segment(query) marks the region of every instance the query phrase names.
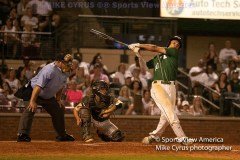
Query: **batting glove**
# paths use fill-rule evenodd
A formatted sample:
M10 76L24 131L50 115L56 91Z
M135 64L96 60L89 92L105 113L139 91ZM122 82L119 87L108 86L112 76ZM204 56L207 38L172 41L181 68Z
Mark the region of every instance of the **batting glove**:
M139 49L140 43L134 43L132 44L131 44L127 47L132 50L134 49L132 48L138 47Z

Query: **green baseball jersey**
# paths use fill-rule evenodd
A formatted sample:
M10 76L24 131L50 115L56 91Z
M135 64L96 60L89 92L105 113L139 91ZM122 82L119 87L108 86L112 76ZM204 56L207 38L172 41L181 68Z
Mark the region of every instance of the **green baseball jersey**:
M165 48L166 50L166 54L160 54L156 56L152 59L146 63L147 67L150 69L154 69L154 80L172 81L175 81L177 77L178 63L178 50L174 48Z

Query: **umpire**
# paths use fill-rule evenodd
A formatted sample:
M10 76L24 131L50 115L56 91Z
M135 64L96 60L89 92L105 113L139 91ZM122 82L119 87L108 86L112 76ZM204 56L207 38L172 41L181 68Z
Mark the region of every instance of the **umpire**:
M73 57L69 54L65 55L59 55L54 62L47 65L42 68L36 76L32 78L28 84L28 87L26 84L24 92L22 90L23 95L23 99L29 101L28 107L23 113L20 119L18 130L17 142L30 142L31 138L29 137L31 129L33 118L38 105L40 105L51 115L53 126L57 134L56 141L72 141L76 140L72 136L67 134L65 130L64 112L64 108L62 108L60 102L62 90L65 84L70 71L71 71ZM29 99L24 98L26 92L30 92Z

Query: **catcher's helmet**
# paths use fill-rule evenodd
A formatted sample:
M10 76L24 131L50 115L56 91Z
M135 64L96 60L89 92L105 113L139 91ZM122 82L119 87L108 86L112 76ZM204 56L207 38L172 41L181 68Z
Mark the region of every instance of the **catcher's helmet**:
M172 40L177 40L179 44L179 48L183 47L182 46L182 41L181 37L177 36L172 37L169 41L167 47L168 45L168 48Z
M106 104L108 104L110 102L110 98L109 94L110 92L108 83L106 83L106 82L102 80L97 80L99 81L94 81L91 86L93 95L95 96L96 94L99 98L100 96L101 101L105 103ZM105 93L107 94L103 94L99 91L102 89L106 89L107 92Z

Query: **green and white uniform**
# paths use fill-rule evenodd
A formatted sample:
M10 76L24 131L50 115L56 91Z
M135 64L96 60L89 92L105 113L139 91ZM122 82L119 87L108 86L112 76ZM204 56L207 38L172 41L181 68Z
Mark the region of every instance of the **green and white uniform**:
M175 81L177 76L178 62L178 50L174 48L165 48L166 50L166 54L159 54L149 61L146 64L149 69L154 69L154 81L152 82L151 95L157 105L160 109L161 111L161 115L160 120L156 129L152 132L149 134L157 138L158 137L162 135L168 125L171 124L171 126L174 132L178 138L185 137L185 135L183 131L178 118L175 112L176 92Z

